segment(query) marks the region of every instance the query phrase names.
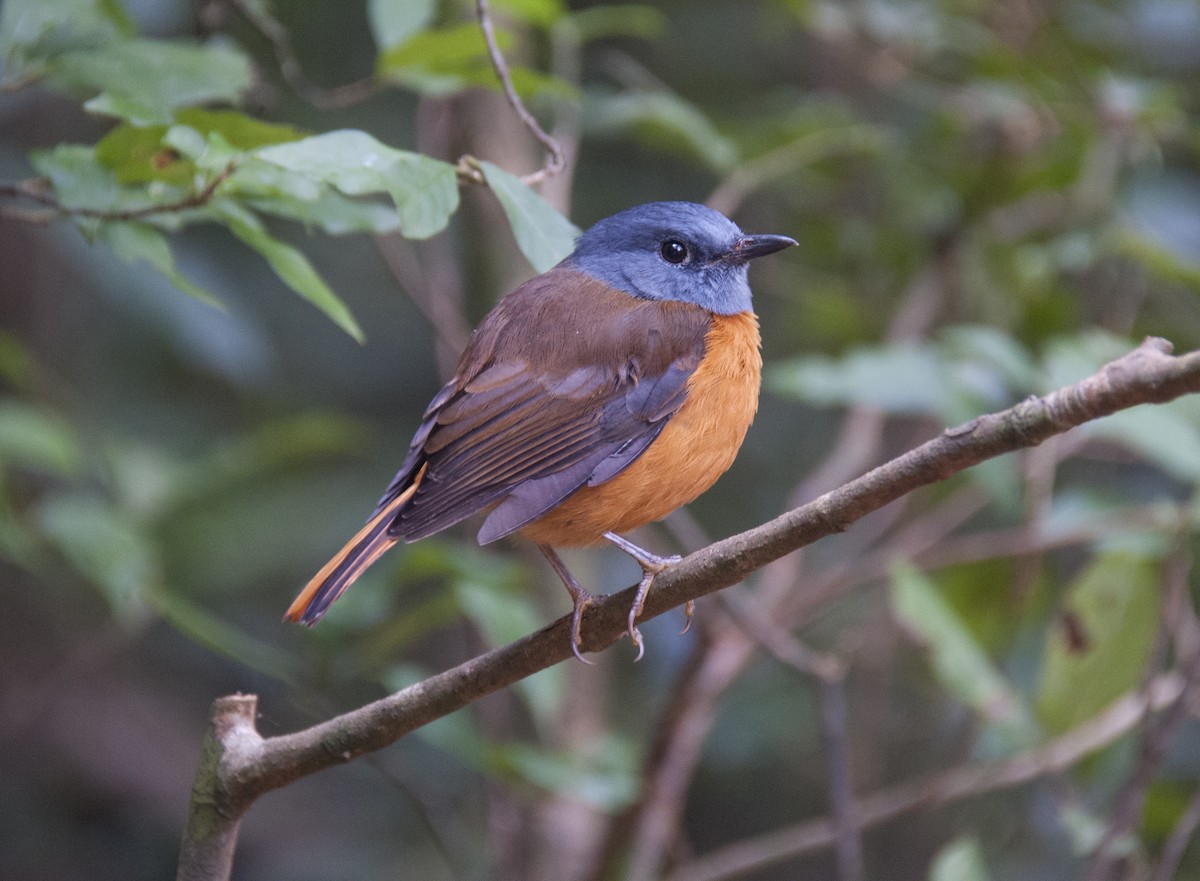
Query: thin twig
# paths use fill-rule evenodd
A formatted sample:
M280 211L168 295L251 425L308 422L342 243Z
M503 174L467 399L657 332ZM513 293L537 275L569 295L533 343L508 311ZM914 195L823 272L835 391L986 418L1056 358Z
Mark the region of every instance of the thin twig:
M1200 651L1188 659L1182 670L1184 689L1182 698L1165 710L1162 718L1151 721L1141 742L1137 763L1116 798L1111 818L1099 843L1089 859L1081 876L1084 881L1102 881L1107 878L1114 862L1117 858L1113 845L1127 834L1139 819L1146 795L1153 780L1190 713L1190 695L1200 689Z
M927 778L918 778L860 798L858 820L863 828L879 825L910 812L930 809L999 790L1012 788L1064 771L1133 730L1148 712L1184 704L1185 680L1177 672L1157 678L1147 693L1128 693L1092 719L1044 745L1008 758L979 765L967 765ZM810 820L715 850L681 866L667 876L666 881L728 881L803 854L834 846L837 834L831 817Z
M807 679L816 680L826 758L839 881L860 881L863 875L862 843L851 767L845 686L846 666L836 657L812 649L780 626L753 598L733 592L722 592L723 604L747 636L759 643L775 658Z
M116 222L138 220L159 214L174 213L205 206L211 201L220 185L228 179L235 169L235 164L230 164L215 176L200 190L187 195L175 201L130 209L116 210L66 206L49 191L49 181L40 178L14 183L0 183L0 195L27 199L52 210L57 217L83 217Z
M252 4L242 0L227 0L269 43L275 56L283 79L294 92L316 108L324 110L345 108L365 101L381 90L382 84L376 77L372 76L331 88L319 86L307 77L296 53L287 28L269 13L265 4Z
M819 679L819 697L835 839L835 851L840 881L860 881L863 877L863 858L861 829L852 773L845 677Z
M476 0L477 13L492 63L510 105L532 135L543 145L547 154L545 163L540 170L522 178L523 182L532 185L562 171L566 164L566 158L561 144L544 130L533 115L527 108L517 92L513 83L508 65L499 47L487 0Z

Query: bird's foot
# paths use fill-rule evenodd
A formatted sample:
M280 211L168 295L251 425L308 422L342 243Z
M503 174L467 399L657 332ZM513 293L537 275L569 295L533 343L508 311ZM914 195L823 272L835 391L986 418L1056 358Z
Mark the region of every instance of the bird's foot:
M558 575L572 599L573 606L571 620L571 630L570 643L572 652L577 659L585 664L592 665L581 653L582 643L581 631L583 614L586 608L596 602L599 597L586 591L573 576L554 550L549 545L539 544L539 549Z
M606 532L604 537L636 560L643 571L643 576L637 587L634 600L627 619L627 632L637 650L635 662L644 656L644 643L636 622L643 612L647 596L656 576L681 560L679 556L660 556L645 550L613 532ZM684 633L690 626L693 605L689 603L689 608L685 610L687 620Z
M584 610L590 605L594 604L600 597L585 590L576 584L573 590L570 584L566 586L572 597L573 605L571 620L571 651L577 659L586 664L591 665L595 663L587 659L581 654L582 643L581 628Z

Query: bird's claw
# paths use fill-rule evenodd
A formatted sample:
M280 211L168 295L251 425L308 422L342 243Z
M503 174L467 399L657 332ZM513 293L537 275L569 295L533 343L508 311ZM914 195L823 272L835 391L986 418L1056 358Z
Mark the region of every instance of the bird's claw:
M656 576L681 560L680 556L658 556L642 551L641 555L630 553L637 561L643 572L643 576L637 587L634 600L627 619L627 632L637 650L635 662L640 661L644 654L644 643L640 632L635 625L637 620L642 614L647 596Z
M594 665L594 662L585 658L581 652L582 644L581 630L583 613L586 608L597 600L596 596L580 588L578 592L572 592L573 607L571 621L571 650L575 657L581 662L588 665Z

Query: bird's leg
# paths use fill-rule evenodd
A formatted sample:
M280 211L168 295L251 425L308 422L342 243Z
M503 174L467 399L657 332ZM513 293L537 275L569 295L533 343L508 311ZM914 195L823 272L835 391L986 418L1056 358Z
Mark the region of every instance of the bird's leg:
M581 655L581 627L583 610L597 598L580 585L554 550L549 545L537 544L538 548L558 575L573 600L573 608L571 622L571 649L577 659L586 664L594 664Z
M635 660L640 660L644 652L642 637L634 623L643 611L646 598L656 575L683 559L678 556L659 556L644 549L613 532L605 532L603 537L631 556L637 561L643 572L627 621L627 631L638 652ZM689 609L685 631L690 624L691 615Z

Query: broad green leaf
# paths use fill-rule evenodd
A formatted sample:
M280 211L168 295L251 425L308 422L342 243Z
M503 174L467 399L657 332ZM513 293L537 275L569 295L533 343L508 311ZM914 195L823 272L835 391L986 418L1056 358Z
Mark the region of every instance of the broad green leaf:
M218 133L231 145L240 150L251 150L262 147L295 141L303 138L309 133L289 125L270 123L248 116L240 111L228 110L212 110L199 107L185 107L174 113L175 123L188 126L204 134Z
M425 156L389 147L362 131L342 130L314 136L290 143L260 149L255 155L260 159L307 179L334 187L348 197L382 193L390 195L397 209L403 234L410 238L426 238L443 229L458 205L457 180L453 166Z
M576 30L582 42L615 37L632 37L649 38L659 35L665 27L666 17L659 8L648 5L631 5L596 6L571 13L567 19Z
M133 35L132 23L117 0L6 0L0 6L0 64L4 65L2 79L11 80L40 73L45 61L67 50L95 46Z
M968 628L930 580L911 566L901 565L893 569L891 587L892 607L899 621L927 647L935 674L944 687L994 725L1009 747L1014 749L1030 745L1036 740L1037 732L1027 707L1008 681L996 668Z
M486 42L478 25L470 21L453 27L417 33L402 44L389 47L378 56L376 72L385 77L411 69L423 70L431 73L450 74L459 73L479 63L490 63ZM502 49L506 49L512 40L505 32L499 32L496 39Z
M1098 556L1072 584L1064 599L1063 618L1048 632L1037 689L1036 708L1039 719L1050 731L1063 732L1085 721L1138 683L1156 635L1159 603L1159 567L1156 561L1120 553Z
M138 206L132 206L120 198L121 190L114 174L98 162L95 151L91 148L73 145L59 145L50 151L34 151L30 156L34 168L42 175L50 179L56 197L63 206L69 209L100 210L110 210L117 208L139 207L148 201L140 198Z
M929 875L930 881L989 881L990 877L983 856L982 850L977 839L973 837L960 837L941 848L935 857Z
M315 197L302 200L283 196L262 196L249 192L244 194L244 201L258 212L273 215L302 223L309 227L316 227L330 235L338 236L353 233L381 234L401 231L400 217L394 209L381 203L350 199L329 188L322 188Z
M361 329L345 305L328 286L303 254L291 246L273 237L267 232L258 218L251 213L229 203L221 205L221 213L233 234L262 255L281 279L298 294L316 306L357 341L363 342L364 337Z
M120 510L98 497L86 495L54 495L43 500L38 509L38 519L43 532L51 538L59 551L81 575L101 589L116 616L129 624L141 623L149 609L145 601L159 582L159 562L152 546L139 527Z
M868 405L892 413L941 415L949 398L940 357L935 347L925 344L906 343L877 348L859 348L838 359L815 355L780 364L768 372L768 384L773 390L818 405Z
M141 127L123 124L114 128L95 145L96 160L113 172L117 180L123 184L138 184L156 180L179 186L188 185L195 173L195 165L162 142L167 129L166 125Z
M169 127L165 125L137 126L126 123L116 126L96 144L97 161L113 171L120 183L144 183L155 180L177 185L191 184L197 166L190 159L201 154L208 146L208 135L219 134L225 143L241 151L297 140L304 137L304 133L292 127L265 123L235 111L212 111L199 108L186 108L176 113L177 126ZM183 152L175 139L182 137L184 131L193 132L191 148Z
M0 403L0 470L12 466L34 469L61 476L70 476L77 472L82 460L82 454L77 437L67 424L26 404L10 399L2 399Z
M1086 434L1115 442L1141 455L1180 481L1190 484L1200 481L1200 402L1192 398L1185 398L1164 405L1142 406L1120 411L1110 416L1090 423L1083 427Z
M638 760L636 752L628 741L616 738L602 738L580 745L574 745L568 753L515 742L493 747L489 752L489 768L518 775L523 779L547 791L558 793L606 812L616 812L632 803L638 792Z
M129 222L110 222L99 226L98 236L109 245L120 258L130 263L144 261L163 274L180 290L200 301L218 308L224 308L223 304L213 295L202 287L192 282L178 272L167 239L160 231L145 223Z
M500 12L519 21L544 28L548 28L561 18L566 12L565 3L561 0L493 0L494 7Z
M479 164L488 184L501 203L520 249L525 257L538 273L545 272L571 253L580 230L519 179L494 164L484 161Z
M195 104L217 102L236 103L252 80L251 64L241 52L227 46L190 44L157 40L134 39L109 44L98 48L76 50L62 54L54 60L50 72L53 81L63 87L82 93L101 93L85 105L93 112L117 116L139 125L171 123L173 110Z
M437 0L368 0L368 18L376 46L381 51L401 45L411 37L430 26L437 8Z
M740 154L735 142L720 133L705 114L695 105L672 93L661 91L634 91L596 99L587 106L582 118L589 131L601 134L633 134L652 147L676 153L684 152L715 171L728 171L736 165Z
M447 96L471 87L499 89L501 85L490 58L484 37L475 23L466 23L450 28L420 32L403 43L385 50L377 58L376 69L380 77L422 94L433 96ZM516 91L524 97L546 94L578 101L579 90L567 81L510 62L510 77ZM497 34L497 41L502 50L510 43L510 35L500 30Z

